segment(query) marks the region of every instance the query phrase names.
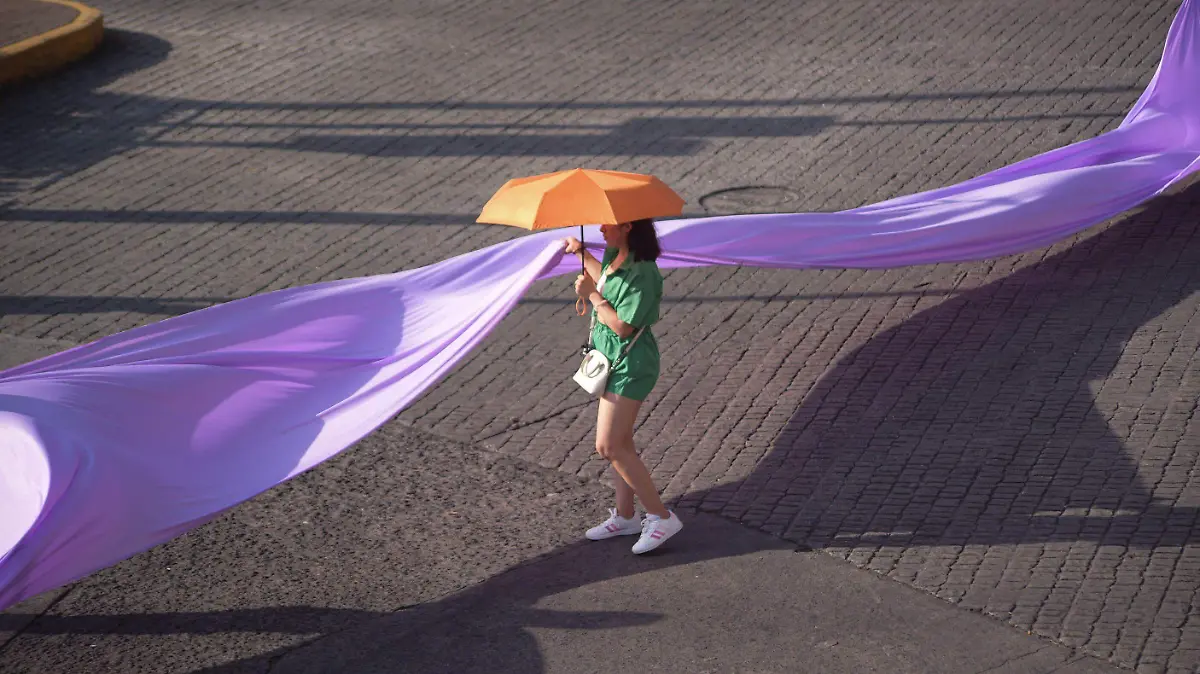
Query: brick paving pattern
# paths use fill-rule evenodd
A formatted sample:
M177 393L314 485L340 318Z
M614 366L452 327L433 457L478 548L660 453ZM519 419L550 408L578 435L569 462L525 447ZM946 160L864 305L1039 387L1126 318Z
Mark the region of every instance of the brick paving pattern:
M584 165L655 173L680 190L698 215L703 194L738 186L785 186L778 210L836 210L957 181L1115 127L1151 77L1175 2L699 2L633 3L402 2L162 3L115 0L105 10L109 42L91 62L9 96L0 141L0 333L83 341L218 302L276 288L419 266L516 235L512 230L470 224L485 200L507 177ZM717 512L1122 665L1146 671L1193 671L1200 666L1200 548L1195 544L1200 381L1200 237L1195 220L1200 188L1189 187L1051 249L991 262L879 271L706 269L670 272L660 337L666 369L637 433L653 472L683 507ZM591 450L592 410L567 377L586 325L572 315L566 279L540 284L474 357L400 417L408 423L575 474L597 478L604 467Z

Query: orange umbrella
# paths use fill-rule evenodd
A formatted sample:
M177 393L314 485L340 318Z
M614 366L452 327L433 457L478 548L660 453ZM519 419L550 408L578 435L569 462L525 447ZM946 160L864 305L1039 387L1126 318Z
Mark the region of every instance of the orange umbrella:
M477 222L508 225L533 230L580 226L580 241L583 242L583 226L593 224L619 224L641 219L681 215L684 200L662 181L650 175L590 169L573 169L558 172L514 179L502 186L485 205Z
M594 224L618 224L646 218L656 218L682 214L684 200L660 180L650 175L600 170L574 169L565 171L509 180L487 203L476 222L508 225L535 230Z

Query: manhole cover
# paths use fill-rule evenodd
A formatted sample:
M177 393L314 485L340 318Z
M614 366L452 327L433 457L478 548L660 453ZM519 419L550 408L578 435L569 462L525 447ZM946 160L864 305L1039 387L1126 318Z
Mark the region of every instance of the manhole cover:
M698 201L707 212L714 214L738 214L764 212L775 210L799 200L800 195L789 188L777 186L744 186L718 190L702 196Z

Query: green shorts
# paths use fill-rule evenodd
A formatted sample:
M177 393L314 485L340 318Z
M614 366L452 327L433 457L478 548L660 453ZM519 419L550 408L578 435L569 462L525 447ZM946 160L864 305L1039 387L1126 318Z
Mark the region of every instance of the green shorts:
M606 356L610 363L616 363L607 382L606 392L641 401L647 397L658 380L660 366L658 345L649 327L658 321L663 279L655 261L626 261L610 274L607 268L620 253L616 248L607 248L601 266L601 278L597 279L603 297L611 305L619 320L628 325L645 327L638 338L621 339L615 332L598 320L593 324L592 339L594 347Z
M645 400L656 384L660 373L660 358L656 340L650 331L646 330L625 356L617 364L610 374L605 391L614 393L623 397L639 401ZM626 344L624 340L606 339L602 336L598 341L597 347L612 363L623 350Z
M606 391L630 399L640 401L644 401L656 384L658 377L657 373L651 376L632 376L628 374L613 372L607 382Z

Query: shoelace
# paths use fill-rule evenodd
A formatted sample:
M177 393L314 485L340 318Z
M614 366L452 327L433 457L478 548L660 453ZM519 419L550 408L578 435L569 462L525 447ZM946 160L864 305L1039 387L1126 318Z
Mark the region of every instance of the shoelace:
M619 518L618 512L616 508L609 508L610 516L601 526L605 526L612 525L620 527L624 527L623 518Z

